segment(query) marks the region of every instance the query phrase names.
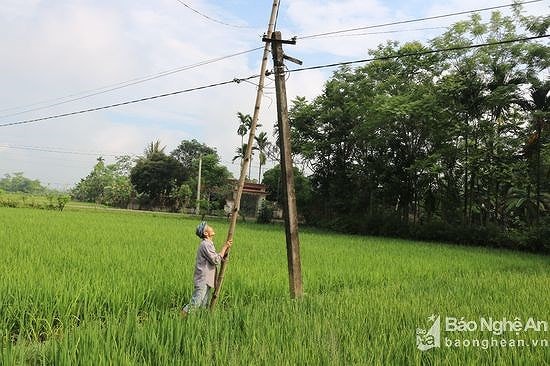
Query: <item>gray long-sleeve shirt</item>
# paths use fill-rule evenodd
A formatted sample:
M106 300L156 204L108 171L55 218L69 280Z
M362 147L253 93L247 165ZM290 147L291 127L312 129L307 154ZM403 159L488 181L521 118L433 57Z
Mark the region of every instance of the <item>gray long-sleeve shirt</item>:
M216 267L222 260L220 254L216 252L213 242L205 238L200 244L197 251L195 272L194 273L194 286L204 286L205 284L210 287L214 287Z

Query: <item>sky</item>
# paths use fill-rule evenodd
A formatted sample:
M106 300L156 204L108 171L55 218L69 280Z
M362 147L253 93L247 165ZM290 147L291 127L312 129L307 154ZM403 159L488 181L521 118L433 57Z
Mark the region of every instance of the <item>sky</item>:
M10 123L88 109L254 75L259 72L263 46L261 36L266 31L273 0L117 0L1 0L0 21L0 124ZM252 114L256 95L256 80L232 84L89 113L0 128L0 178L9 173L20 172L53 188L67 190L90 172L98 156L103 156L109 164L117 154L141 154L148 143L158 139L170 152L183 140L195 139L217 149L222 161L235 176L239 176L239 163L231 163L239 144L237 112ZM485 0L281 0L277 26L284 38L298 37L297 45L285 45L285 53L301 60L308 66L366 58L369 50L390 39L404 42L416 40L426 41L443 32L444 28L469 16L465 15L377 29L381 31L400 31L393 33L299 40L304 36L326 32L509 4L513 1ZM288 101L300 95L311 100L321 93L334 68L290 74L287 83ZM273 126L276 122L276 107L273 81L267 78L258 129L267 132L273 142ZM532 15L550 14L550 0L524 5L524 13ZM176 70L181 70L155 79L121 88L130 82ZM258 50L197 67L203 62L254 49ZM258 160L255 156L250 177L258 179ZM263 170L274 166L272 161ZM491 13L482 11L484 18Z

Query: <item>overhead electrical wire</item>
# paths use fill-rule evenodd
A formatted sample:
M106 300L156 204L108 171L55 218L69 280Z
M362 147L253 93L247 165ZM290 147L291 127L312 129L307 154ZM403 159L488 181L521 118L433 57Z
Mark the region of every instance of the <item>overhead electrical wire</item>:
M133 156L138 156L140 153L116 153L112 152L90 151L86 151L70 149L70 150L64 148L54 147L32 146L23 145L5 144L0 143L0 148L4 148L21 150L25 150L43 152L65 154L73 155L92 156L113 157L126 156L124 155ZM222 160L223 163L234 165L236 164L235 161ZM253 167L259 167L259 164L252 164Z
M544 35L513 39L477 44L462 46L457 46L439 49L420 51L421 52L401 53L392 55L376 57L358 60L349 61L313 66L294 69L287 70L286 73L290 73L304 71L336 67L349 65L359 63L364 63L374 61L380 61L393 59L397 59L405 57L419 56L444 52L457 51L461 50L472 49L490 46L506 44L518 42L522 42L550 37L549 33Z
M301 68L287 70L286 73L291 73L310 70L329 68L367 62L383 60L397 59L405 57L409 57L453 51L471 49L497 45L541 39L550 37L550 35L546 34L544 35L520 38L491 42L463 46L459 46L408 53L403 53L392 55L349 61L305 67ZM53 119L102 110L162 98L170 96L202 90L229 84L244 82L259 77L259 75L254 75L243 78L235 78L231 80L186 89L128 101L66 113L39 118L1 124L0 127L28 124L46 120Z
M228 55L206 60L193 64L161 72L153 75L137 78L91 90L81 92L49 100L50 101L62 100L67 98L76 97L74 98L47 105L10 114L0 116L0 118L5 118L45 109L64 104L84 99L135 85L177 73L224 60L256 51L261 49L264 47L258 47L253 49L242 51ZM4 109L2 111L24 108L45 103L47 102L45 101L23 106Z
M201 90L234 83L238 83L259 77L259 75L255 75L244 78L235 78L231 80L201 86L157 95L108 105L86 109L77 111L54 115L46 117L31 119L23 121L0 124L0 127L5 127L9 126L26 124L69 116L107 109L147 101L190 92Z
M34 146L26 146L7 144L0 144L0 148L4 148L20 150L26 150L44 152L66 154L74 155L93 156L98 156L115 157L123 155L136 155L134 154L127 154L123 153L117 154L111 153L95 152L89 151L87 152L83 151L67 150L59 148L55 148Z
M448 27L438 26L440 27L426 27L422 28L404 29L400 29L384 31L368 32L348 34L332 35L324 36L316 39L324 38L322 39L329 38L353 37L369 35L388 34L408 32L419 31L429 30L444 29L448 29Z
M528 1L520 2L497 6L481 8L472 10L451 13L427 17L422 18L418 18L400 21L367 26L338 30L303 36L302 35L296 38L302 40L309 39L313 39L322 38L326 36L339 34L352 32L362 30L391 26L395 25L412 23L443 18L467 14L498 9L534 3L540 2L545 0L532 0Z
M204 18L216 23L226 26L234 28L246 28L250 29L255 27L248 26L231 24L214 18L204 13L197 10L190 6L186 3L181 0L175 0L193 12L203 17Z
M3 118L52 107L116 90L194 68L258 50L264 47L259 47L253 49L197 63L166 71L153 75L127 81L54 99L61 100L86 93L90 94L53 104L0 117ZM402 30L396 30L351 34L342 34L356 31L410 23L442 18L514 6L540 2L544 0L533 0L519 3L490 7L435 16L361 27L340 30L298 37L301 40L340 37L350 37L374 34L384 34L420 30L440 29L446 27L436 27ZM468 49L547 38L549 35L537 36L463 46L450 47L448 48L385 56L306 67L288 70L285 72L289 73L319 69L329 68L381 60L386 60ZM201 90L234 83L247 82L252 79L259 77L259 74L243 78L237 78L226 81L138 99L113 104L45 117L16 122L0 124L1 127L26 124L96 111L117 107L189 92ZM31 146L20 146L0 143L0 147L15 149L77 155L98 155L111 157L120 156L115 154L96 152L70 151L61 149ZM238 26L219 21L190 7L182 1L176 0L196 13L212 21L228 26L239 28L254 28L245 26ZM0 110L0 112L10 110L28 107L45 103L41 102L29 105Z
M96 152L88 151L69 150L62 148L58 148L34 146L17 145L9 144L0 144L0 148L4 148L20 150L24 150L42 152L62 154L73 155L101 157L110 157L131 156L136 157L140 154L136 153L114 153L110 152L108 153L97 151ZM223 160L221 162L226 164L235 165L236 163L235 161ZM253 163L251 167L258 168L260 165ZM267 164L262 164L263 167Z
M10 117L44 109L88 98L94 96L113 91L176 73L220 61L229 58L255 51L264 47L258 47L253 49L239 52L233 54L212 59L174 69L169 70L152 75L133 79L127 81L109 85L99 88L71 94L66 96L22 106L0 109L0 112L17 109L30 107L53 101L62 100L67 98L71 99L47 105L10 114L1 115L0 119ZM373 34L381 34L396 33L406 31L425 30L445 27L437 27L402 30L394 30L354 34L347 35L341 33L346 33L355 31L389 26L441 18L483 11L492 10L519 5L541 2L542 0L532 0L523 2L458 12L430 17L413 19L369 26L326 32L307 36L297 37L302 40L307 39L329 38L338 37L349 37ZM192 8L182 1L177 0L183 5L203 16L207 16Z
M63 154L74 155L89 156L114 157L118 157L127 155L130 156L138 156L138 153L113 153L111 152L107 153L98 151L92 152L93 151L88 151L68 150L63 148L51 147L29 146L22 145L4 144L0 144L0 148L4 148L20 150L25 150L43 152ZM223 163L228 164L235 165L236 161L222 160ZM252 164L252 167L257 168L261 165L256 164ZM266 166L263 163L262 166Z

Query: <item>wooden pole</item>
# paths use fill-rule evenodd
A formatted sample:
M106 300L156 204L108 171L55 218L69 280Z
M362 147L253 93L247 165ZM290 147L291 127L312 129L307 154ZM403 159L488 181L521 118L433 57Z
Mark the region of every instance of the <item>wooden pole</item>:
M230 224L226 240L231 240L233 239L240 206L240 202L250 159L252 150L257 122L259 118L260 107L263 94L264 83L269 55L270 43L266 42L264 49L260 72L253 116L249 132L248 143L246 152L242 167L234 201L234 206L232 210ZM210 310L214 309L216 304L222 287L230 252L231 249L227 250L216 279L215 289L210 304ZM279 6L279 0L274 0L266 35L270 37L274 29Z
M288 109L286 95L286 90L284 60L284 55L282 47L282 40L280 31L272 33L272 50L274 66L277 106L279 137L279 143L281 166L281 172L283 191L283 207L285 223L286 242L289 278L289 285L291 298L301 297L303 294L298 229L298 224L294 184L293 167L291 154L290 131L288 120Z

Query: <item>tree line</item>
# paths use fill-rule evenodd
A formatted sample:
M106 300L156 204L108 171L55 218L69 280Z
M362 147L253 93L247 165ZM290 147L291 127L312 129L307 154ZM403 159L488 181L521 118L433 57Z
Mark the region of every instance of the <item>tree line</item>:
M425 44L418 42L381 44L369 53L377 60L357 68L340 67L325 85L322 94L310 101L300 97L294 98L290 111L292 145L295 168L297 204L302 219L309 224L352 233L393 236L544 251L550 251L550 140L548 120L550 113L550 47L542 42L524 41L468 48L472 44L508 41L534 35L545 35L550 24L550 16L524 17L518 5L509 17L495 11L487 22L475 13L469 20L456 23L444 33ZM215 149L194 140L185 140L168 154L158 141L151 142L140 157L120 156L110 165L100 158L88 176L82 179L71 192L75 199L120 207L159 208L173 211L196 206L198 165L202 161L201 207L211 213L221 213L232 188L231 176ZM277 145L270 143L265 132L256 137L254 150L259 152L259 182L267 159L278 160ZM268 186L268 201L282 201L280 169L276 166L263 174L263 183ZM242 160L247 147L243 140L250 127L251 117L238 112L240 144L232 161ZM261 215L266 222L271 219L272 205L264 205ZM425 52L431 49L462 48L443 52Z
M321 94L311 101L298 97L292 103L290 113L294 158L312 172L310 179L312 190L311 198L300 207L308 222L349 232L398 236L476 244L527 248L533 250L550 250L550 151L548 121L550 111L549 46L539 41L517 42L483 47L394 58L394 55L420 54L424 51L521 38L525 36L547 34L550 17L524 17L517 7L512 15L506 17L495 11L486 23L475 13L469 20L458 22L427 44L387 42L369 53L376 58L385 58L357 68L343 67L334 73Z
M13 207L11 208L23 207L39 209L56 210L62 211L70 198L67 194L45 186L38 180L25 177L23 172L16 172L12 174L6 174L0 180L0 207Z
M136 208L149 209L153 208L174 211L196 205L198 170L199 160L201 160L201 194L202 200L198 203L204 212L223 211L226 197L233 190L230 181L231 175L225 166L220 164L220 158L215 149L195 140L183 140L170 154L166 152L159 140L149 143L141 156L133 158L129 156L118 156L113 164L105 164L104 159L100 157L91 172L77 184L71 193L74 199L87 202L94 202L124 208L131 206Z
M25 177L23 172L16 172L12 174L5 174L3 178L0 179L0 191L23 193L32 194L43 194L52 192L47 187L43 186L39 180L35 180Z

